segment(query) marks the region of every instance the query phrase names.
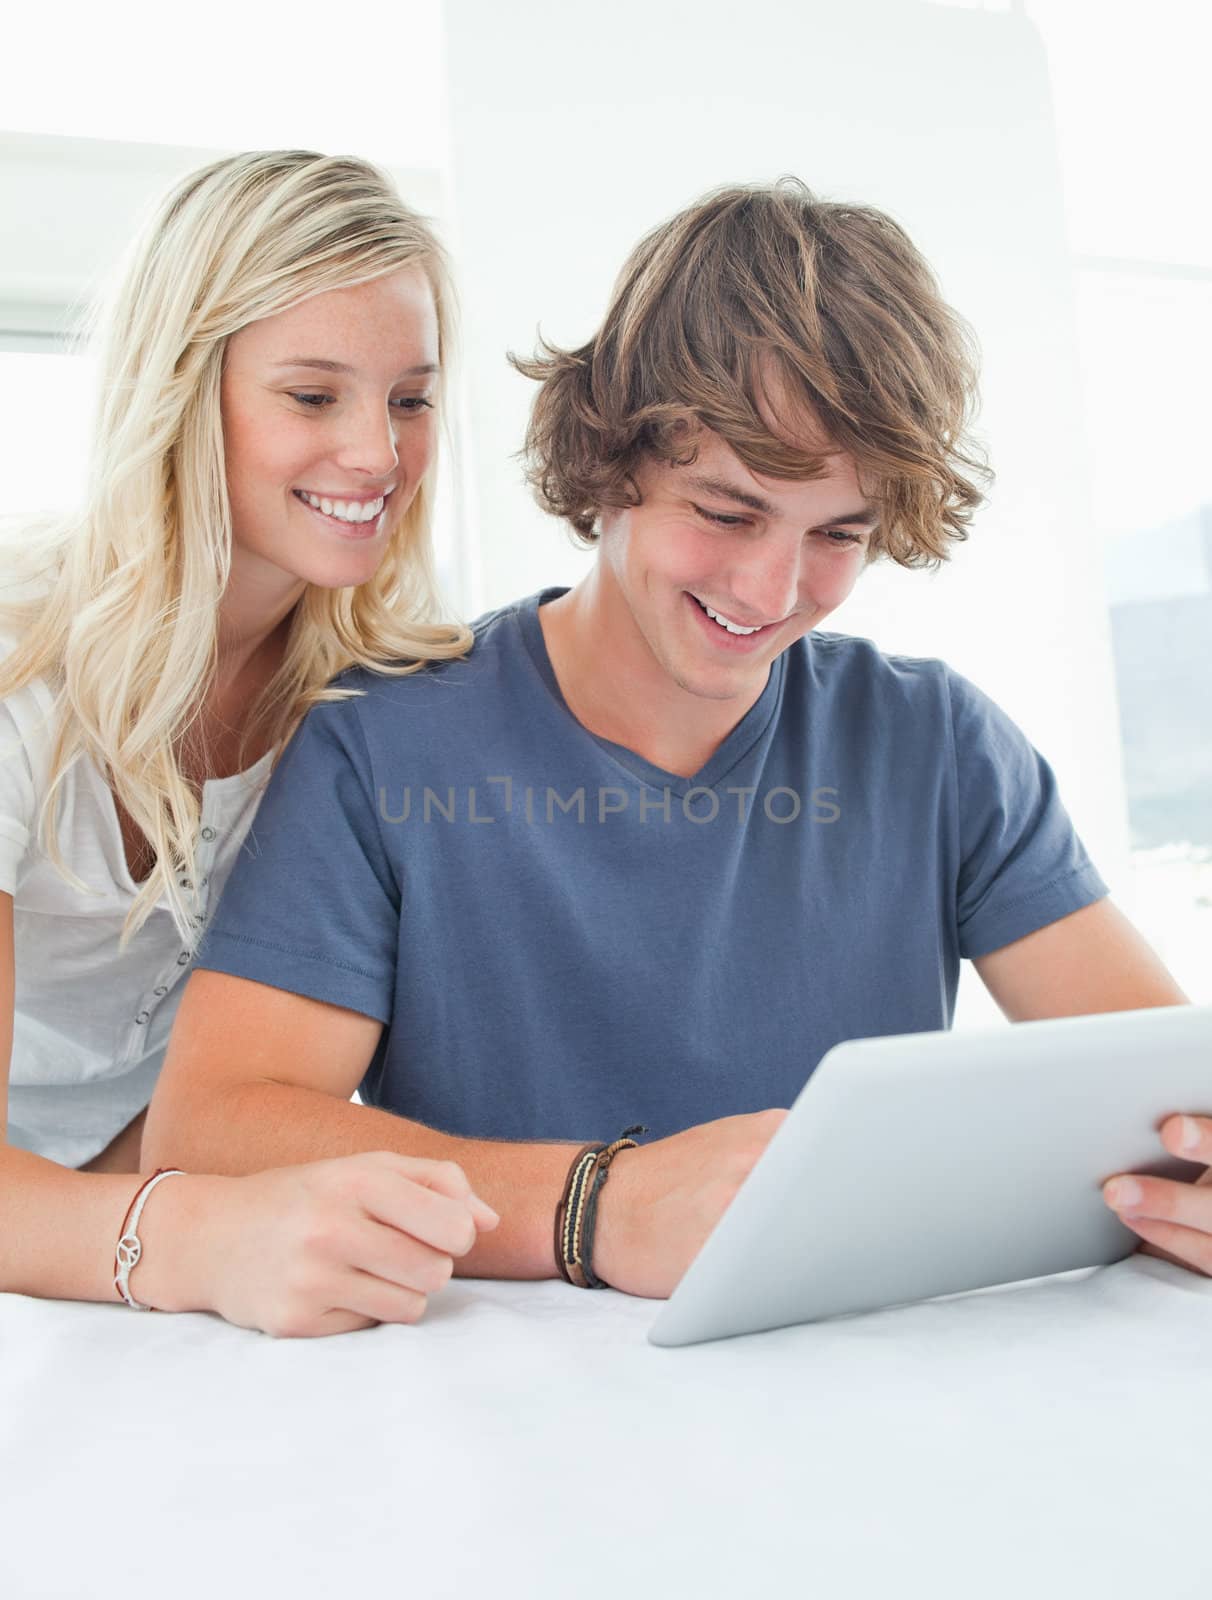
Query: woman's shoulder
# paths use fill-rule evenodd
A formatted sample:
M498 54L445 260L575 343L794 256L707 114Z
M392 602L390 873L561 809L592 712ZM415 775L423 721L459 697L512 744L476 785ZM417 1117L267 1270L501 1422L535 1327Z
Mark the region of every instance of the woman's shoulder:
M55 690L47 675L36 675L25 679L19 685L0 696L0 708L5 726L16 733L22 743L31 746L40 746L50 741L55 709ZM0 623L0 681L9 674L7 670L21 647L21 635Z
M55 701L51 685L42 677L33 677L0 698L0 891L15 893L19 874L33 835L41 800L46 790L54 741ZM11 633L0 632L0 672L19 647L19 639Z

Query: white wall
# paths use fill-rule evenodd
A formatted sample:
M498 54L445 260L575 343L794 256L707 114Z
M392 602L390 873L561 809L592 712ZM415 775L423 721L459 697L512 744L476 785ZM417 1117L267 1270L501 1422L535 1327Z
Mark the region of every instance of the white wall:
M173 183L195 169L232 151L239 146L186 146L38 133L0 131L0 335L25 335L32 345L71 333L75 315L100 286L137 228ZM443 202L441 175L437 170L396 170L392 174L413 205L428 212L439 208Z

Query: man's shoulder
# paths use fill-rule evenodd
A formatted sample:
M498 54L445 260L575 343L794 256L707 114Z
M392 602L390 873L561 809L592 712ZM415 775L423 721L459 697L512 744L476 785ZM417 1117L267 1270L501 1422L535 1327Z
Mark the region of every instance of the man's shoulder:
M792 677L810 683L813 694L831 696L846 705L859 698L873 705L885 704L897 710L910 706L934 706L944 703L959 675L940 658L885 651L868 637L815 630L794 645L790 665Z
M1025 737L1004 710L986 692L945 659L885 651L867 637L813 632L795 646L799 657L790 665L787 699L795 714L823 719L861 745L877 733L880 740L902 749L926 739L941 739L952 745L959 760L980 749L1020 749Z
M472 624L473 643L467 654L447 660L431 661L412 668L406 661L379 669L356 665L339 674L329 687L345 692L340 700L315 707L310 716L323 712L343 722L353 716L370 736L383 725L394 726L402 716L418 731L430 722L467 731L498 716L502 699L516 700L524 692L532 670L520 616L530 601L519 600L486 613Z

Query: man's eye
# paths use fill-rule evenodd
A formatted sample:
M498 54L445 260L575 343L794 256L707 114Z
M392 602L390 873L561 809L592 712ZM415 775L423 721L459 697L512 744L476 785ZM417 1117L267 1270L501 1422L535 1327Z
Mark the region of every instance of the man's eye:
M748 519L738 515L717 513L692 503L693 509L707 521L717 526L730 528L744 526Z
M834 542L843 543L861 543L862 535L839 530L825 530L828 539Z

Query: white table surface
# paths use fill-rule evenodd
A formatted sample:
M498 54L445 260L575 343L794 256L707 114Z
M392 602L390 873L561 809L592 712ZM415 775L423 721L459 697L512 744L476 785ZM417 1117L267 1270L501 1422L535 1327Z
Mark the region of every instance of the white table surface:
M653 1303L550 1284L453 1283L416 1328L382 1327L316 1341L274 1341L204 1316L139 1315L126 1309L0 1296L0 1595L5 1600L100 1600L136 1592L176 1597L548 1597L882 1597L1207 1597L1212 1581L1212 1281L1141 1256L1096 1272L677 1351L646 1344Z

